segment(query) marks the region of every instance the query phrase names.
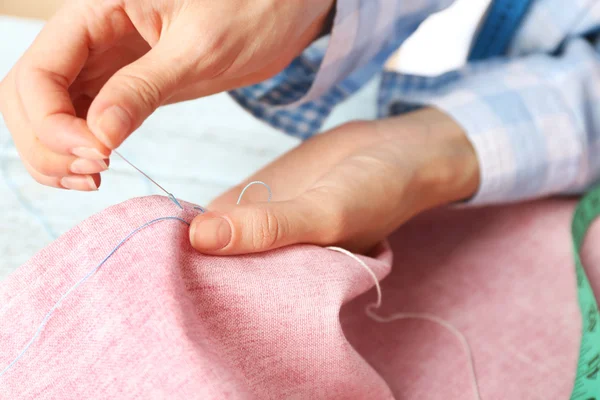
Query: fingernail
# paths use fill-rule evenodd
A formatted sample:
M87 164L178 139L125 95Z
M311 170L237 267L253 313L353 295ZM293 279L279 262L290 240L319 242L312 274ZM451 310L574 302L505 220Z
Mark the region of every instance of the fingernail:
M69 176L61 178L61 185L67 189L83 191L93 191L98 189L97 185L92 177L88 175L83 176Z
M79 147L72 149L72 154L78 157L87 159L92 160L101 160L109 158L109 154L103 154L98 150L94 148L82 147Z
M79 158L72 162L70 168L71 172L78 174L90 174L99 173L104 171L108 169L108 166L104 160L91 160L83 158Z
M128 134L132 124L129 114L122 108L118 106L111 106L103 112L97 121L96 125L97 129L94 132L100 141L109 148L113 148L115 144L120 143L123 137Z
M227 246L231 240L232 233L229 222L222 218L218 217L213 217L215 218L206 219L196 223L193 223L190 230L190 239L194 247L199 250L212 251L219 250Z

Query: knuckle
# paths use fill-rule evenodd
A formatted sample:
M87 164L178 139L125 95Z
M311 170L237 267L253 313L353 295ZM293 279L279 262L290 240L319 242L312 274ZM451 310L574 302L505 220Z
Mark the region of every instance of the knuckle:
M162 99L162 94L158 84L154 80L134 74L123 74L123 82L135 95L140 103L144 106L150 109L155 109L159 107Z
M187 64L190 70L196 69L196 74L204 79L214 79L222 77L231 72L235 65L239 63L240 58L244 48L240 42L234 41L223 31L210 39L201 42L195 51L195 57L185 57L188 63L192 60L195 60L194 64Z
M318 229L319 244L326 245L337 243L343 240L349 235L350 223L352 216L344 200L344 196L338 193L337 195L330 190L322 189L307 194L306 201L314 205L314 211L319 217L320 223Z
M93 50L97 49L97 43L111 43L120 39L124 31L129 25L128 18L125 11L125 0L105 0L100 2L85 0L73 0L70 5L77 13L84 22L87 29L87 34L88 46Z
M284 220L269 209L260 209L253 212L251 219L252 223L251 238L251 245L253 250L259 250L271 248L281 241L283 237L285 229L283 229L284 225Z

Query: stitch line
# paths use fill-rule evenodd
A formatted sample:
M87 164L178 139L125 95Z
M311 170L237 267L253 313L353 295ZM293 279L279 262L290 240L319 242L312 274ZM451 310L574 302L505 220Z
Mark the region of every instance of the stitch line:
M45 326L51 318L56 310L69 296L72 293L81 285L85 283L90 278L133 236L145 228L162 221L171 220L179 221L189 226L189 223L180 217L169 216L167 217L163 217L152 220L140 226L131 232L114 247L111 252L82 278L67 290L47 313L33 336L17 356L0 374L0 378L5 374L24 356L43 330Z

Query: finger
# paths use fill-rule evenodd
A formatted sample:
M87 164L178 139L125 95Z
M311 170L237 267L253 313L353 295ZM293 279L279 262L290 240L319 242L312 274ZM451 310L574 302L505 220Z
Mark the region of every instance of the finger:
M46 176L41 174L30 165L26 160L22 159L23 164L28 172L34 180L41 184L46 186L64 189L67 189L60 184L61 177L56 177Z
M60 183L63 187L71 190L84 191L96 191L100 186L101 182L101 178L100 174L94 174L92 175L74 175L68 176L61 178Z
M46 186L70 190L87 191L96 191L100 186L101 182L101 178L99 174L87 175L72 175L64 177L54 177L42 175L27 162L22 160L25 167L34 180L41 184Z
M26 115L40 141L50 149L61 154L78 154L97 159L107 158L110 152L89 130L84 120L77 118L68 90L86 62L90 49L105 46L131 30L132 26L124 12L116 7L117 2L102 2L98 5L86 6L79 2L73 2L70 6L62 9L45 27L25 55L20 63L16 77L17 91L23 103Z
M341 222L346 220L340 216L340 208L333 202L324 202L321 195L304 195L293 200L234 207L222 212L210 212L197 216L192 223L190 229L190 240L193 247L202 253L221 255L227 255L253 253L266 251L297 243L328 244L336 242L343 228Z
M137 31L131 33L118 41L114 46L105 51L100 51L94 50L90 51L88 58L84 67L79 74L77 78L69 88L72 98L76 98L82 94L90 98L90 106L92 101L97 95L101 89L112 76L125 66L137 60L150 50L149 44L142 39Z
M149 50L149 46L145 41L135 41L135 52L130 45L125 47L117 45L109 50L101 53L95 52L91 52L86 65L79 75L76 80L69 88L73 104L77 117L87 121L87 115L93 100L111 77L123 67L135 61Z
M3 110L7 127L12 133L15 145L21 157L28 164L28 170L35 170L40 177L62 177L77 174L92 174L100 172L107 168L107 164L101 160L91 160L58 154L44 146L35 135L25 115L24 108L15 93L15 86L10 76L4 87L6 91L1 94L14 100L1 103ZM53 180L48 186L57 186ZM45 183L48 179L41 179L41 183Z
M106 146L111 149L115 149L161 105L173 94L182 83L190 64L180 62L173 54L173 43L165 39L159 43L151 50L139 59L121 69L110 78L102 88L92 103L88 113L87 121L94 135Z

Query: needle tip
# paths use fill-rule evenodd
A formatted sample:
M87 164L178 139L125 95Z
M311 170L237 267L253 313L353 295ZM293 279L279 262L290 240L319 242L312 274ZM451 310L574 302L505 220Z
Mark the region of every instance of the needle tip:
M170 193L169 192L168 197L169 199L179 207L183 210L184 209L178 200Z

